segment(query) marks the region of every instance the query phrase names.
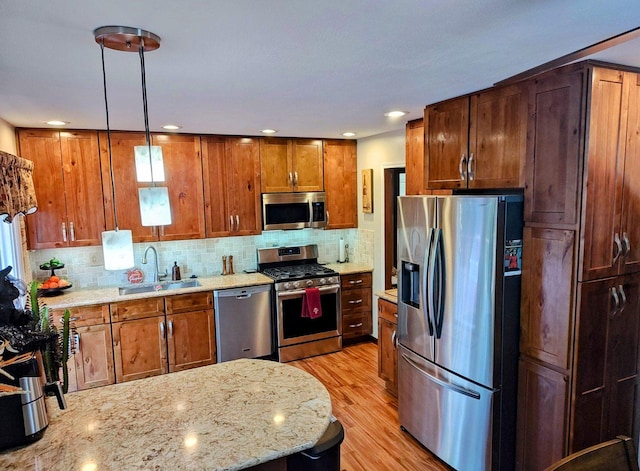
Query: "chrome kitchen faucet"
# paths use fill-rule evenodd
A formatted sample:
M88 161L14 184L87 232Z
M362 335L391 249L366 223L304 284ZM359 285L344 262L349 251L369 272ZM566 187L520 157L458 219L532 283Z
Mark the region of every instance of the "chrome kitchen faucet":
M152 246L148 246L145 250L142 261L143 264L147 264L147 251L152 250L155 256L155 264L154 271L153 282L158 282L159 280L168 276L166 269L164 274L159 274L158 259L158 255L156 249Z

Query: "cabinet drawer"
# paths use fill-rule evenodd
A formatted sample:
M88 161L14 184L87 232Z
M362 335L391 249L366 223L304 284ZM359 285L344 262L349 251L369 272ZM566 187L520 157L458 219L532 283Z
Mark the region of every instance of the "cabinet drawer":
M343 331L342 333L343 339L347 339L371 334L372 328L372 322L370 313L366 313L362 313L352 314L343 316Z
M385 300L379 299L378 302L378 318L383 319L397 326L397 318L398 317L397 310L397 305L391 302Z
M202 292L198 293L193 293L170 296L165 298L166 314L172 314L211 309L213 305L212 294L211 292Z
M342 291L341 297L342 305L342 312L347 313L357 311L371 311L371 289L367 288L363 288L361 289L354 289Z
M109 305L106 304L102 305L94 305L69 308L71 324L77 327L82 327L109 323ZM63 317L65 309L54 309L52 313L54 324L57 328L61 327L60 320Z
M138 319L157 316L164 314L164 298L160 297L149 298L115 303L110 305L111 311L111 321L116 322L125 320Z
M354 288L370 288L372 284L372 277L371 273L356 273L358 274L341 275L341 286L343 290L348 290Z

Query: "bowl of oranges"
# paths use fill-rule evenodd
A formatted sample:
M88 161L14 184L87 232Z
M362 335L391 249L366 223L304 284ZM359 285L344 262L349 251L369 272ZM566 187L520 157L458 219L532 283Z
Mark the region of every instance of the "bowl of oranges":
M46 295L54 295L61 294L63 290L68 289L72 287L72 283L55 275L51 275L49 278L38 285L38 289L39 293Z

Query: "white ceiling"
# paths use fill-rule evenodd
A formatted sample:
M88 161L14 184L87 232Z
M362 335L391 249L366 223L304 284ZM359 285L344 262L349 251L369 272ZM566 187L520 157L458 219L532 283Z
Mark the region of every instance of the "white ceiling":
M339 0L184 0L180 1L126 0L0 0L0 117L17 127L44 127L43 122L53 118L70 122L69 128L105 129L105 118L99 45L94 42L93 29L106 25L132 26L150 30L162 38L161 48L145 55L150 127L157 132L166 123L183 125L182 132L257 135L264 127L278 128L280 136L339 138L342 131L355 131L360 138L402 128L407 120L421 117L424 105L486 87L535 66L637 27L640 23L640 0ZM105 53L111 129L142 130L143 124L139 56L106 49ZM597 59L640 66L640 40L598 54ZM391 108L409 111L408 117L392 120L382 115Z

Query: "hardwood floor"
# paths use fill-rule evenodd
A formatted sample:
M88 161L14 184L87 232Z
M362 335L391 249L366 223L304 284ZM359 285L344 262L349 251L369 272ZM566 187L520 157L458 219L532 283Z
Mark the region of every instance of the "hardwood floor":
M406 432L401 431L398 420L397 409L397 399L386 392L383 381L377 375L377 345L371 341L346 346L341 352L296 361L289 364L302 368L320 380L328 390L331 396L333 408L333 415L339 419L345 429L345 439L341 447L341 470L346 471L397 470L432 471L444 471L452 469L432 455Z

